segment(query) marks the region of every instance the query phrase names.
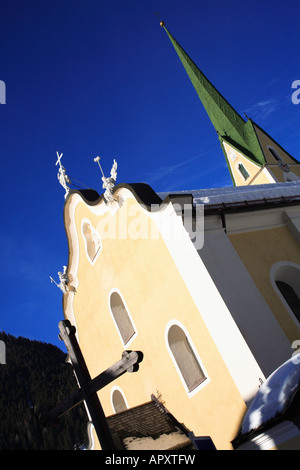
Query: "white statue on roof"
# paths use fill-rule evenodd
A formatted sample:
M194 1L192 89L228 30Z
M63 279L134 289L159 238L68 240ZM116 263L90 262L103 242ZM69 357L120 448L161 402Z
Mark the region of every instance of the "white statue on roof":
M116 198L113 195L113 190L116 182L117 176L117 163L115 159L113 161L113 165L111 169L110 175L112 175L110 177L106 178L99 162L100 161L100 157L99 156L94 159L95 162L98 162L99 167L102 173L102 174L103 189L105 189L104 196L105 202L108 204L112 204L110 203L116 202Z
M60 282L59 285L50 275L51 283L54 282L58 288L60 288L64 294L65 293L69 291L68 283L69 285L69 278L67 272L67 266L63 266L63 272L60 272L59 270L58 274Z
M65 169L62 165L61 163L61 159L63 155L63 153L59 154L60 153L56 152L58 157L57 161L55 165L59 164L59 170L57 175L59 182L63 187L65 190L65 195L64 197L66 198L70 190L70 189L67 184L67 183L70 184L71 182L67 174Z

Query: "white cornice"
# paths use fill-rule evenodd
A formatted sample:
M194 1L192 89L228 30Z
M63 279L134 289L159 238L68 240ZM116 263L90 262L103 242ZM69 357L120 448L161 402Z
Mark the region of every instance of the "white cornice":
M276 208L257 210L226 214L225 218L226 222L226 230L227 234L234 234L247 232L252 231L258 231L281 227L285 225L284 218L284 208L279 207Z

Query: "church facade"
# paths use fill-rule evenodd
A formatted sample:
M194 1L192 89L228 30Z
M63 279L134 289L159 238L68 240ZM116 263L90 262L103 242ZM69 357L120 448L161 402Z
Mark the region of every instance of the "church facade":
M119 360L124 350L142 350L143 360L137 373L124 375L98 393L106 416L120 414L153 400L157 401L184 426L189 436L209 436L218 450L238 448L240 441L236 441L246 413L261 387L274 372L295 355L300 334L300 164L257 125L248 119L246 123L208 81L179 45L170 33L166 30L218 134L233 181L234 187L157 194L146 184L122 184L109 186L110 199L91 190L68 191L64 208L64 220L69 249L66 286L63 297L64 316L76 327L78 340L92 378ZM300 436L296 412L289 419L285 413L294 404L298 387L282 412L276 415L276 431L269 430L268 438L262 438L265 448L279 448L289 442L299 448ZM251 428L244 440L251 442L253 433L264 435L266 423L260 423L259 429ZM100 448L97 439L93 433L93 448Z

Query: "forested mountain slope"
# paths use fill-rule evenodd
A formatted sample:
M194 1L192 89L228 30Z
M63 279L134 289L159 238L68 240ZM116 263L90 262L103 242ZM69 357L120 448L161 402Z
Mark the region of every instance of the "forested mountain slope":
M76 444L88 444L87 431L87 417L83 405L78 406L63 416L55 426L46 427L41 424L40 419L43 413L52 407L58 402L69 395L72 391L78 389L71 365L65 362L66 354L54 345L31 340L23 337L15 337L0 331L0 340L5 343L6 359L6 364L0 364L0 450L72 450Z

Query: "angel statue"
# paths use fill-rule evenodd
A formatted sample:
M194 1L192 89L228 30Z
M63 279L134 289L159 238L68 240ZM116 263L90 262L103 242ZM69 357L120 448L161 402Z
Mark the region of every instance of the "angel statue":
M69 287L68 286L69 282L69 278L67 272L67 267L65 266L63 266L63 272L58 272L58 274L60 282L59 285L50 275L51 283L53 282L55 283L57 287L61 289L63 293L65 293L69 291Z
M100 157L99 156L94 159L95 162L98 162L98 164L102 173L103 190L104 189L105 189L104 196L105 201L108 205L116 201L116 199L113 195L113 190L116 182L117 176L117 163L115 159L114 158L112 169L111 167L110 177L106 178L99 162L100 161Z

